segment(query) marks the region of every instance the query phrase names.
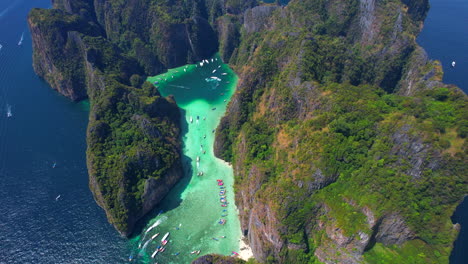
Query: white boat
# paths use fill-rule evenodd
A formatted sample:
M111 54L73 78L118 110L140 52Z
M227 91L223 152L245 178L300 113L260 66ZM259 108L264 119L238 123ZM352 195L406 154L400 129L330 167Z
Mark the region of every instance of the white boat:
M213 76L209 78L213 79L217 81L221 81L221 79L217 77Z
M212 57L211 62L213 62L214 61Z
M184 72L186 72L186 69L184 69Z
M453 60L451 64L453 68L454 67L456 66L456 62L454 61Z
M1 50L3 46L0 44L0 50Z
M150 256L153 258L156 256L159 251L159 249L156 249L152 255Z
M10 105L7 105L7 117L11 117L12 116L11 107Z
M190 123L194 122L193 121L193 118L191 116L190 118Z
M199 156L197 156L197 162L201 161L200 160Z
M217 72L216 71L216 69L211 72L213 73Z
M52 168L55 168L57 164L55 163L57 162L54 162Z
M23 32L20 39L18 43L18 46L22 45L22 44L24 37L24 32Z
M205 63L201 62L199 63L200 67L203 67L203 64Z
M58 201L60 199L61 195L58 195L55 200Z
M227 75L227 73L222 73L222 75Z
M159 234L158 232L156 235L155 233L155 235L151 237L151 240L155 239Z
M167 239L170 233L168 231L161 240L161 242L162 242Z

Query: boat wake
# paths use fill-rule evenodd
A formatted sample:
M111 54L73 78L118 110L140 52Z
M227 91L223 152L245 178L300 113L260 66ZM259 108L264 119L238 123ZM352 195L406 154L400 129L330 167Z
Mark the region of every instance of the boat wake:
M145 231L145 235L153 229L159 225L166 220L168 219L166 218L168 217L164 216L163 217L159 219Z
M21 0L13 2L13 4L12 4L2 11L0 13L0 17L1 19L4 15L8 14L8 12L14 8L23 1Z
M221 79L217 77L213 76L209 78L205 78L205 80L209 85L210 83L210 85L212 89L216 89L220 84Z
M24 32L23 32L20 39L18 43L18 46L21 46L23 42L24 36Z
M190 88L185 86L173 85L167 85L169 86L178 88L183 89L190 90Z
M7 106L7 117L12 117L11 105L7 104L6 108Z

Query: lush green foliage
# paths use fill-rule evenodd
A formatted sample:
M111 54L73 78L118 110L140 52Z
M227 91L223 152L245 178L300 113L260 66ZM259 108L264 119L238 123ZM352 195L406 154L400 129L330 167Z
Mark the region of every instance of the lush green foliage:
M382 32L371 45L363 46L355 27L356 2L316 1L292 1L284 13L274 16L274 22L267 32L242 33L240 46L230 59L243 79L230 116L223 120L219 140L225 147L222 156L232 161L238 170L236 174L236 190L255 193L251 199L272 209L280 222L276 228L286 243L297 245L304 250L283 249L278 257L285 263L313 263L315 248L334 247L324 228L337 228L345 236L353 238L361 231L372 237L374 230L369 228L367 212L371 211L377 220L394 213L400 215L419 240L411 241L402 246L387 247L380 244L367 249L366 260L372 262L380 257L410 263L414 261L438 262L447 260L455 233L450 222L450 216L459 200L467 191L466 143L468 112L466 95L454 88L433 88L411 97L405 97L395 94L408 62L409 57L416 44L409 39L417 30L416 23L404 15L401 19L401 31L396 31L397 16L389 12L402 4L397 1L385 1L380 14ZM395 53L382 51L399 39L404 42ZM394 259L383 256L390 253L396 255ZM347 254L345 248L335 254ZM421 251L416 253L416 245ZM427 64L429 68L437 65Z

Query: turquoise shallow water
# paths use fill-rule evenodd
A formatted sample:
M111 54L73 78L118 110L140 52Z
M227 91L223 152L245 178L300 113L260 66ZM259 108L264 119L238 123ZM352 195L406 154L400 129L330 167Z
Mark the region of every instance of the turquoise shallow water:
M216 158L213 153L214 131L225 112L226 106L236 87L237 77L229 67L223 63L219 57L215 56L203 64L189 65L170 70L165 74L149 78L158 88L163 96L174 95L177 103L182 110L183 118L182 122L184 147L183 152L183 160L185 177L155 211L161 213L152 218L142 230L141 234L133 239L135 249L133 254L141 263L188 263L198 256L191 251L200 250L200 256L211 253L229 255L234 251L238 251L241 233L237 210L234 203L233 182L233 172L231 167L223 161ZM170 233L166 250L157 254L154 259L150 257L161 243L161 238L168 232ZM225 190L226 207L221 206L220 190ZM219 186L217 180L222 180L225 185ZM227 220L224 225L218 223L222 219ZM153 240L148 242L156 233L160 234Z

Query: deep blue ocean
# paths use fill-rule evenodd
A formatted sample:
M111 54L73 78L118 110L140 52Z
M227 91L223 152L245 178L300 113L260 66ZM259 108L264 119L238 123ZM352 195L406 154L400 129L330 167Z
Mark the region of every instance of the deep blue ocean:
M89 190L85 157L86 143L87 107L86 102L74 103L56 93L34 74L32 67L32 55L31 40L26 21L26 15L32 7L50 8L50 0L0 0L0 57L0 264L21 263L125 263L130 253L130 245L108 224L103 211L96 205ZM446 73L444 81L458 85L467 91L468 87L468 0L431 0L432 8L423 31L418 41L427 51L430 57L442 61ZM454 221L463 223L462 229L451 259L451 264L468 263L468 222L468 206L466 201L453 217ZM454 60L458 63L453 69L448 66ZM7 109L11 109L12 117L7 117ZM23 45L18 44L24 31Z
M441 61L444 71L444 82L450 84L454 84L460 87L466 93L468 93L468 0L430 0L431 8L425 21L423 30L416 41L426 50L430 58ZM457 264L464 264L468 263L468 196L459 206L452 218L453 223L461 223L461 229L450 258L450 263ZM456 65L453 69L451 65L452 61L456 61Z
M88 116L86 103L73 103L49 88L47 84L38 78L33 71L31 40L26 21L27 12L33 7L50 7L50 0L0 0L0 43L3 47L0 51L0 263L120 263L124 263L130 251L127 247L127 242L108 224L103 211L96 204L88 187L88 178L85 159L86 143L85 139ZM7 118L7 106L11 106L12 117ZM24 39L22 45L17 45L24 31Z

